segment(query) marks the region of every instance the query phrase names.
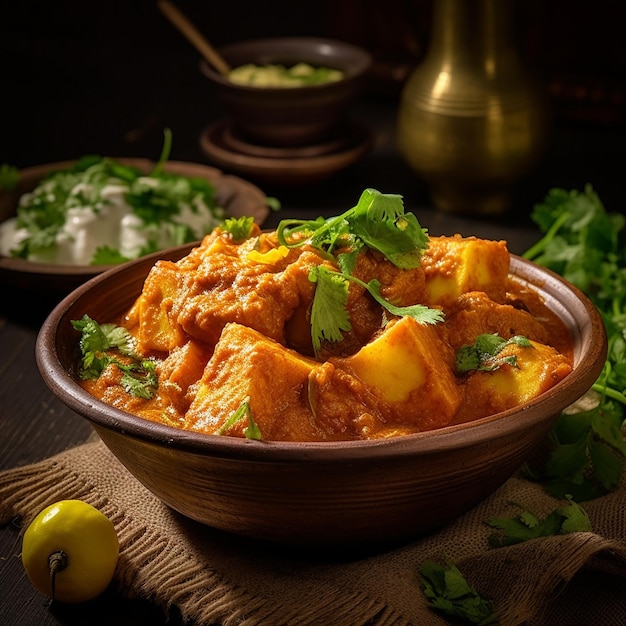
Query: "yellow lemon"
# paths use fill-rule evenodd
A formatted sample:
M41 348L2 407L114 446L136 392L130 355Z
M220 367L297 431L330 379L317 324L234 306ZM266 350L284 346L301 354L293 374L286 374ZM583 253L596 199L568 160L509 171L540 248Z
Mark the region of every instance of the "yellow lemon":
M62 500L47 507L39 513L25 531L22 546L22 563L29 578L36 588L53 599L63 603L77 603L90 600L98 596L106 589L113 577L119 557L119 543L113 523L96 508L80 500Z

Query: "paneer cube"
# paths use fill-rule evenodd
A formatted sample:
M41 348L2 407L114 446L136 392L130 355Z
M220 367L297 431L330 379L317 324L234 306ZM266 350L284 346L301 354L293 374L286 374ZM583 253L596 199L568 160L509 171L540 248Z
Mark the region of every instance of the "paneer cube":
M465 238L458 235L451 237L431 237L429 249L423 254L421 266L425 272L427 305L447 307L462 294L472 291L483 291L495 300L502 301L505 295L510 260L506 242L486 240L470 237Z
M309 440L318 438L312 419L308 398L308 376L319 363L285 347L255 330L236 323L229 323L225 327L200 380L195 397L185 417L185 428L212 434L244 436L244 430L249 424L246 418L225 428L228 421L244 402L248 400L251 413L265 440Z
M133 326L132 331L138 342L137 348L140 353L146 354L152 351L168 352L183 345L187 339L180 325L172 319L170 313L176 298L180 297L178 293L180 289L179 278L179 269L175 263L169 261L159 260L147 276L142 292L127 316L128 323Z
M364 382L380 401L377 408L383 419L389 423L401 423L423 430L445 426L452 420L462 400L462 392L458 385L453 367L454 357L450 349L439 337L434 326L420 323L409 317L404 317L391 324L375 339L361 348L355 355L341 359L329 359L337 368L346 369Z
M508 344L497 356L502 357L516 355L516 366L503 365L494 371L475 371L469 374L465 383L466 397L466 404L463 415L468 419L475 419L496 413L526 403L552 387L568 375L572 370L571 360L550 346L531 340L531 347L520 346L515 343Z
M178 413L183 414L188 410L191 400L189 396L190 390L201 377L212 352L210 348L198 342L191 340L182 346L172 349L167 357L158 365L159 387L161 393Z

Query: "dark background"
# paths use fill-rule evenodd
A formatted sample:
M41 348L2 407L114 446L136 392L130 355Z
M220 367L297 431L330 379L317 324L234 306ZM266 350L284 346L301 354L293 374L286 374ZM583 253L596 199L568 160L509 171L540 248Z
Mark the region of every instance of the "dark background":
M224 114L210 86L198 71L199 55L161 13L154 1L92 0L63 0L43 3L25 0L4 4L0 16L1 92L0 161L21 167L82 156L89 153L157 158L161 150L164 126L172 129L174 141L170 159L207 162L197 143L201 130ZM591 182L610 210L624 211L621 188L626 154L626 53L617 3L607 0L580 2L529 0L518 3L518 29L521 49L529 65L543 78L552 96L555 115L552 141L544 163L521 188L517 209L525 210L554 186L579 188ZM322 0L310 3L281 0L216 2L180 0L176 3L216 46L245 38L280 35L326 35L357 43L371 50L375 61L361 104L366 115L394 114L404 78L423 57L428 43L432 0ZM343 173L308 193L301 190L263 189L270 194L280 196L285 207L312 206L321 199L366 179L386 192L407 194L418 204L428 204L427 192L395 153L387 163L378 163L375 155L353 167L359 171Z

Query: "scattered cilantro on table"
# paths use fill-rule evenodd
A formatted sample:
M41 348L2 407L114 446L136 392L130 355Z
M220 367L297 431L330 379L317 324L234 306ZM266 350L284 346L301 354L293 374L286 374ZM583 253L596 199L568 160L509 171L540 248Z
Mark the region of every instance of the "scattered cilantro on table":
M460 570L452 562L440 563L428 559L419 570L423 591L431 607L463 622L482 625L497 623L493 602L483 597L468 584ZM489 543L492 548L509 546L537 538L579 532L588 532L592 530L589 518L585 510L568 495L566 498L568 503L554 510L542 519L523 506L515 503L509 503L521 509L521 513L511 518L498 517L487 520L485 524L497 530L489 536Z
M431 607L453 618L460 619L465 622L482 626L496 623L492 601L481 596L468 583L458 568L450 562L443 564L430 560L423 563L419 571L424 593Z
M591 390L597 394L597 404L583 412L563 412L548 439L551 449L548 461L527 463L525 469L527 477L546 482L547 491L560 499L569 493L579 502L595 498L615 489L620 482L626 458L626 446L623 435L626 400L626 217L619 213L608 212L590 184L582 190L551 189L543 201L534 207L532 218L543 233L542 238L525 253L524 257L556 272L586 293L602 314L608 337L608 354L604 368Z
M500 547L519 543L540 537L568 534L572 532L588 532L592 530L589 518L585 510L568 496L568 504L556 509L543 519L541 519L520 504L510 503L522 510L517 516L510 518L491 518L486 524L502 532L492 534L488 541L492 547Z

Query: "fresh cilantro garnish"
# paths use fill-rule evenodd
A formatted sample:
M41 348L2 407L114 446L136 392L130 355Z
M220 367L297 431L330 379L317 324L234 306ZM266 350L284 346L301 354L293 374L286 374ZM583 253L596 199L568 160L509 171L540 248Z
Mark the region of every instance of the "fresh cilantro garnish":
M422 583L423 591L428 600L431 607L453 618L462 620L469 623L484 626L496 623L492 601L481 597L468 583L458 568L450 563L441 564L435 561L428 560L422 566L419 571Z
M592 530L590 521L586 511L573 500L571 495L567 495L568 504L556 509L543 519L541 519L524 507L515 503L510 503L522 510L518 515L512 518L492 518L486 523L501 532L491 534L489 540L491 547L500 547L519 543L540 537L568 534L574 532L588 532Z
M456 361L457 372L464 373L472 370L492 372L498 369L504 364L517 368L517 359L516 355L499 356L503 349L508 345L515 344L524 347L533 347L528 339L522 336L514 336L506 340L495 334L482 334L476 337L474 344L463 346L457 350Z
M0 190L11 191L17 186L19 178L19 169L6 163L4 163L0 165Z
M100 324L85 314L81 320L76 321L72 321L72 326L81 332L80 346L83 357L83 367L87 370L90 366L92 361L96 354L115 347L121 354L137 358L134 347L134 341L127 329L110 323Z
M151 399L154 395L158 386L158 378L156 374L154 361L147 359L143 359L138 363L131 363L129 364L121 363L116 359L110 357L110 363L114 363L117 367L123 371L121 383L126 392L135 397L147 399Z
M583 191L551 189L541 204L534 206L532 217L544 234L541 239L525 253L525 257L556 272L585 292L602 314L608 337L608 355L602 372L592 388L599 400L596 406L581 413L563 412L550 436L552 454L544 465L526 466L528 477L546 481L548 491L559 498L570 492L578 502L596 497L614 489L620 482L626 458L626 447L622 433L626 408L626 219L622 213L608 212L590 184Z
M58 238L71 239L72 233L65 228L69 211L76 210L101 215L114 205L121 210L117 201L111 199L112 189L124 199L123 211L131 213L140 220L137 230L138 244L132 253L134 258L151 251L196 241L220 224L224 218L224 209L218 205L215 186L206 179L184 176L164 171L163 167L168 158L171 145L171 132L166 128L163 148L159 160L150 174L141 173L137 168L123 164L114 159L95 155L85 155L68 168L48 174L31 193L22 196L16 214L16 229L25 232L25 237L20 236L10 251L10 255L27 259L44 255L53 259L58 248ZM81 261L86 264L118 263L127 260L128 253L102 248L92 259ZM4 176L0 170L0 186ZM145 245L142 238L150 242Z
M402 196L394 194L383 194L374 189L365 189L356 206L340 215L329 219L318 218L314 220L282 220L278 227L277 233L280 243L289 247L297 246L306 243L330 253L340 247L360 248L364 246L377 250L398 267L405 269L411 269L419 266L422 253L428 246L429 242L426 230L421 227L416 217L411 213L405 213Z
M249 398L246 398L237 409L221 426L215 433L217 435L221 435L234 425L246 419L248 423L243 432L247 439L262 440L262 435L260 429L254 420L250 407Z
M346 307L348 299L348 282L343 274L331 270L323 266L313 266L309 272L309 280L316 283L316 289L311 311L311 332L313 348L316 355L320 348L322 340L337 342L343 338L342 331L350 331L351 325Z
M149 399L153 397L158 385L158 381L153 360L143 358L135 353L133 338L126 328L110 324L100 324L85 314L81 320L72 320L72 326L81 333L81 338L79 343L82 355L82 366L80 375L83 380L98 378L105 368L112 364L116 365L123 373L121 383L124 389L132 396ZM124 361L114 357L106 352L114 349L128 358Z
M351 329L351 325L346 307L348 296L348 283L351 281L361 286L382 306L393 315L400 316L409 316L424 324L434 324L443 320L443 313L437 309L432 309L424 305L418 304L405 307L397 307L383 298L380 293L380 283L375 278L366 283L355 277L320 265L312 267L309 272L309 280L316 283L316 289L311 311L311 321L312 343L316 354L321 346L321 341L325 340L333 342L341 340L343 336L341 331L347 331Z
M91 262L92 265L108 265L124 263L130 260L119 252L119 250L111 248L107 246L99 246L97 249Z
M339 272L320 265L310 270L309 279L316 284L311 316L312 341L315 352L319 350L322 340L337 341L342 340L342 331L350 330L351 326L346 308L349 280L364 287L376 301L393 315L401 316L410 315L422 323L436 323L443 320L443 312L420 305L398 307L385 300L380 293L380 283L375 278L366 283L352 275L358 252L366 247L379 251L392 263L402 269L418 268L423 251L428 247L429 241L427 234L412 213L405 213L402 197L394 194L383 194L373 189L365 189L356 206L339 216L327 219L319 217L314 220L282 220L277 227L277 237L280 244L291 248L309 244L337 262Z
M250 237L253 225L254 225L254 217L243 216L238 218L233 217L225 219L221 227L224 231L229 233L234 243L239 243L246 240Z

